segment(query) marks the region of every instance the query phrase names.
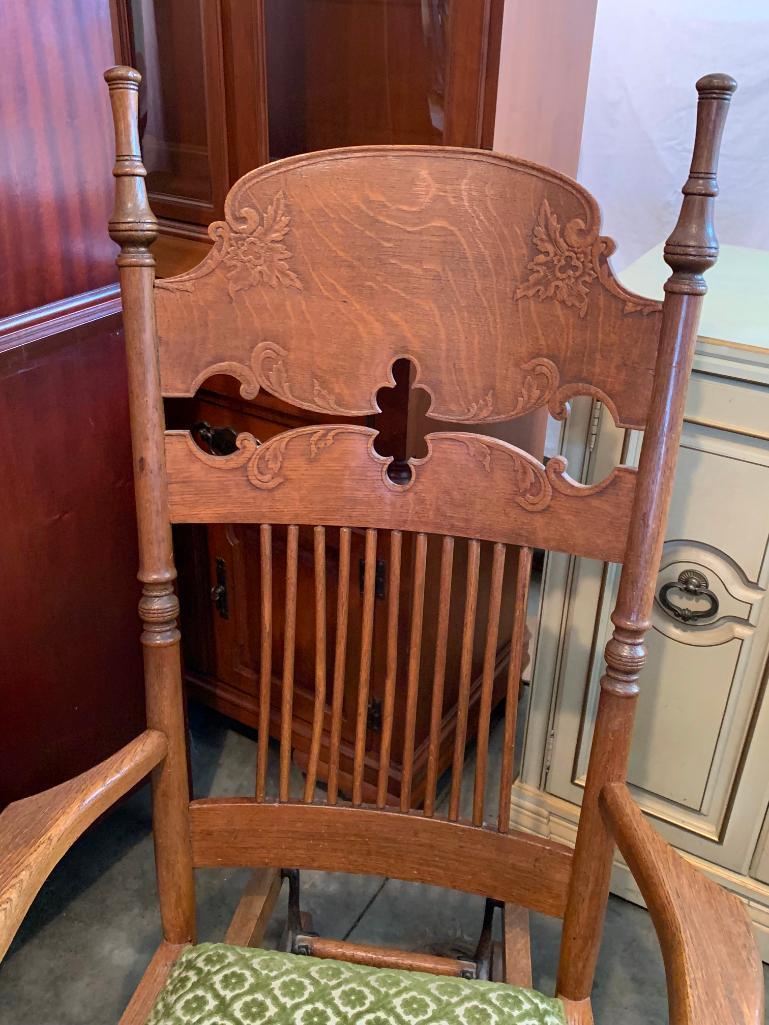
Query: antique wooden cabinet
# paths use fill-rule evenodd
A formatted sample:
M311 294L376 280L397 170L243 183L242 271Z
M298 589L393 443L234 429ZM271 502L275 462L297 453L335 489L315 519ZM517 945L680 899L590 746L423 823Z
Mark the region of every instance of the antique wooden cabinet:
M769 311L765 283L769 267L769 253L724 245L710 277L689 393L665 547L660 570L629 770L634 795L664 835L718 881L745 899L754 921L765 959L769 959L769 701L765 685L769 660L769 422ZM603 655L619 567L550 555L546 567L522 769L512 794L512 822L539 833L573 840L583 789ZM631 464L637 456L639 437L618 431L600 403L579 400L565 424L560 445L575 473L589 484L601 480L622 454ZM625 284L647 295L659 294L666 273L659 248L622 274ZM627 868L617 861L614 892L641 901Z
M340 145L399 143L492 147L495 136L513 143L518 156L540 157L572 174L576 170L595 8L589 0L576 12L565 0L552 0L538 14L516 0L203 0L119 0L126 58L145 75L140 97L143 152L152 206L161 218L161 237L155 247L160 277L197 265L208 250L207 224L221 216L228 186L252 167L293 154ZM179 529L176 542L187 680L190 693L249 725L256 726L259 635L259 531L248 526ZM191 429L202 447L232 447L237 431L246 430L263 441L288 428L318 421L265 395L244 401L232 379L217 377L204 383L195 400L167 404L168 426ZM395 386L379 394L378 450L401 461L424 453L424 433L442 425L425 419L426 394L409 389L409 366L395 366ZM308 603L300 602L293 744L301 765L310 730L314 634ZM384 672L384 612L388 597L388 566L383 555L379 562L368 739L371 773L375 772ZM450 757L459 671L459 639L453 638L449 648L441 757L444 765ZM545 418L541 412L496 427L498 435L541 456ZM426 765L429 707L418 708L415 788L417 795ZM312 597L312 537L301 532L300 594ZM495 701L502 697L509 644L509 606L500 633ZM431 548L425 612L429 622L437 617L437 565ZM542 153L542 123L549 113L571 123ZM480 693L481 652L474 659L470 729ZM400 738L395 736L389 793L398 796ZM357 682L352 671L345 678L345 712L355 708ZM351 719L345 717L341 772L349 762ZM481 620L490 555L485 551L481 568ZM280 666L283 637L277 622L273 666ZM359 607L352 607L350 629L358 644ZM410 595L401 590L401 615L408 616ZM354 560L362 559L361 538L354 538Z

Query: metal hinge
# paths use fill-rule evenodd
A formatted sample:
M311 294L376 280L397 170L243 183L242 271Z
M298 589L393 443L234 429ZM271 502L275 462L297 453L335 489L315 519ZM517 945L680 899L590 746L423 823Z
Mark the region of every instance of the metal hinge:
M546 785L552 762L553 750L555 738L555 730L553 727L549 732L547 737L544 758L544 781Z
M386 564L385 560L376 560L375 569L375 597L378 599L384 599L386 591ZM359 585L360 593L364 595L365 585L365 559L359 559Z
M217 558L215 563L216 583L211 589L211 598L221 618L225 619L229 619L229 610L227 580L227 570L225 561L221 558Z
M598 400L594 402L588 438L588 452L592 452L596 445L600 429L603 407L602 401Z
M367 708L367 731L381 732L382 726L382 703L380 698L372 698L369 702Z

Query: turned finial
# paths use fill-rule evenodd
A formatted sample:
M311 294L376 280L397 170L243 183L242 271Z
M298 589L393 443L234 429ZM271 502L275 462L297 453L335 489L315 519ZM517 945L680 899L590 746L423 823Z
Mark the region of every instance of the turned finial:
M114 209L109 224L109 235L123 248L118 260L119 265L134 264L149 264L153 262L148 248L158 235L157 221L148 204L145 182L146 172L141 157L138 127L138 91L141 75L134 68L119 66L107 70L104 76L109 88L115 134L116 161L113 171L116 180Z
M728 75L716 73L701 78L696 84L698 99L696 133L689 177L682 190L684 196L677 224L665 245L664 256L673 273L665 286L665 291L704 294L706 287L702 273L714 265L718 256L718 243L713 226L714 199L718 195L717 172L720 145L730 100L737 87L735 80Z

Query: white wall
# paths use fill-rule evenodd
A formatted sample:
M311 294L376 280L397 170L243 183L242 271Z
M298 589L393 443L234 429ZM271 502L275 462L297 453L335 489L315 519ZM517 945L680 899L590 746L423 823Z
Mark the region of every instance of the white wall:
M612 261L618 271L663 240L675 224L680 200L680 189L687 176L693 137L697 78L709 72L728 72L739 82L733 99L722 146L716 221L717 234L722 243L769 249L769 0L599 0L578 178L597 197L603 212L603 232L617 240L618 250Z

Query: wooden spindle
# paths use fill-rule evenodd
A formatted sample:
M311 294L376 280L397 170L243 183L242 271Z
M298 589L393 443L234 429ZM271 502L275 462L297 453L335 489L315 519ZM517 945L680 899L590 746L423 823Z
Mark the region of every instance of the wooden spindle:
M477 731L476 752L476 765L473 804L473 824L480 827L483 823L483 815L488 759L488 744L494 680L495 676L497 649L506 549L505 544L497 543L494 547L490 585L487 624L482 675L481 693Z
M361 635L360 667L358 689L353 775L352 804L359 805L362 801L362 791L364 774L366 739L368 723L368 710L375 600L375 585L377 538L376 530L366 529L364 564L364 588Z
M339 534L339 558L338 571L333 691L332 700L328 782L327 783L327 800L329 804L336 804L338 796L338 776L345 679L347 638L349 613L349 599L351 532L350 527L341 527Z
M411 620L404 729L404 737L400 805L400 810L405 813L409 810L411 803L415 741L416 715L421 660L427 544L427 535L421 532L416 535L412 596Z
M429 817L434 815L439 760L444 690L450 610L454 546L454 537L444 536L442 545L438 600L439 605L431 704L431 712L424 806L424 814Z
M313 799L320 753L326 698L326 561L325 528L317 525L314 529L315 622L315 689L312 734L305 784L304 797L305 803L311 803Z
M261 577L260 584L261 596L260 627L261 631L260 644L260 686L257 767L256 800L261 801L265 800L269 746L269 733L272 678L273 597L272 592L272 529L270 524L261 524L260 529L260 565Z
M477 605L480 558L480 541L471 538L468 542L465 608L460 665L460 681L457 702L457 717L456 722L448 819L452 821L458 821L466 739L472 668L472 661Z
M603 676L574 855L560 951L557 993L572 1001L586 1000L590 994L599 950L614 855L614 840L598 804L603 786L625 781L638 691L638 679L645 662L645 634L649 627L682 426L688 379L693 359L702 302L706 289L703 273L717 261L718 245L713 226L714 200L718 193L716 178L719 151L728 105L737 84L727 75L718 74L699 79L696 135L689 178L683 188L684 197L678 221L664 248L664 257L673 272L667 280L651 404L639 465L625 557L612 619L614 631L605 648L606 671Z
M175 569L173 559L169 511L167 506L163 411L154 316L154 260L149 249L158 234L157 222L148 204L139 144L138 107L139 73L130 67L115 67L106 72L115 131L115 204L109 224L110 237L121 246L117 259L122 297L140 562L138 576L143 588L138 611L143 624L142 634L148 727L165 735L168 753L152 775L155 857L163 935L166 943L183 944L195 941L195 902L188 811L190 797L178 627L178 601L174 591Z
M518 701L524 653L528 600L528 592L532 561L532 548L522 547L518 551L518 557L515 576L510 650L507 677L505 715L498 813L498 830L506 833L509 829L511 792L513 781Z
M280 801L287 801L289 797L290 778L295 650L297 588L298 554L298 526L291 524L287 530L286 581L284 647L281 706L279 796Z
M402 532L392 531L390 537L390 554L388 578L388 599L385 682L384 688L381 739L380 747L377 792L377 807L384 808L387 802L387 797L394 715L394 703L397 672L398 628L402 547Z

